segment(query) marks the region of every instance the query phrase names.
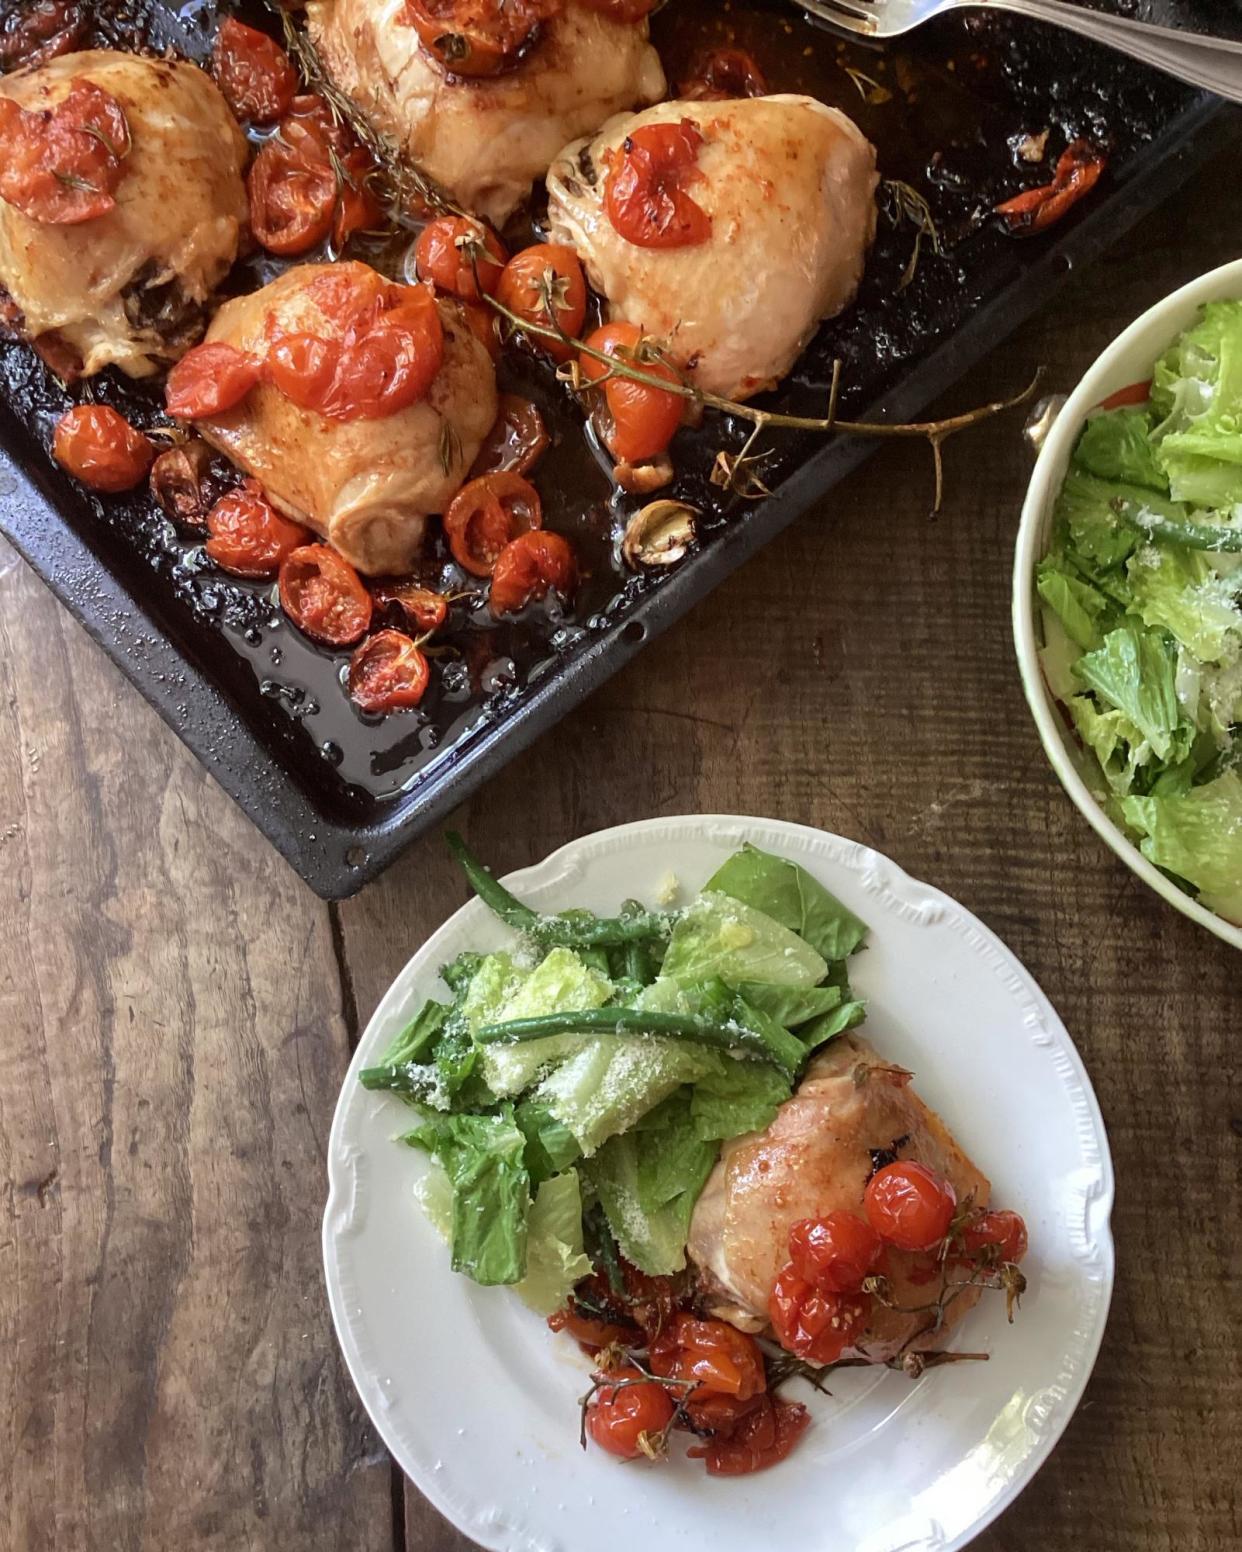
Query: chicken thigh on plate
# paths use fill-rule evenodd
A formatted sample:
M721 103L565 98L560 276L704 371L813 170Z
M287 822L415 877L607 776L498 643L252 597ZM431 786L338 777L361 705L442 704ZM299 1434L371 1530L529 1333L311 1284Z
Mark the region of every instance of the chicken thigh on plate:
M594 130L619 111L660 99L666 86L659 58L649 41L644 0L334 0L311 0L306 12L310 34L335 82L427 173L469 209L500 225L521 202L567 140Z
M257 292L229 301L218 311L201 352L225 345L224 361L252 363L253 382L238 403L220 413L190 416L201 435L260 483L271 502L285 515L312 528L364 574L409 571L422 544L428 515L442 512L458 490L498 412L494 372L489 354L452 301L433 301L427 288L393 285L363 263L296 266ZM174 372L168 401L174 410L179 386Z
M848 1034L837 1039L813 1061L804 1080L764 1133L747 1134L727 1143L694 1209L687 1250L699 1270L711 1312L751 1332L765 1329L773 1286L788 1257L789 1231L797 1221L843 1210L862 1216L865 1185L878 1167L897 1158L917 1160L950 1182L959 1205L987 1206L991 1183L964 1154L939 1117L913 1093L909 1073L885 1063L863 1039ZM942 1346L946 1333L981 1295L979 1287L964 1288L947 1307L938 1329L928 1314L906 1312L927 1305L936 1291L928 1285L927 1254L887 1249L888 1299L903 1310L874 1303L866 1330L851 1350L881 1363L901 1352Z
M571 143L557 158L548 174L550 238L577 250L594 288L606 298L610 317L640 326L704 390L740 401L774 384L787 373L821 321L843 310L857 290L875 225L876 152L848 117L807 96L779 95L726 101L675 101L611 120L595 139Z
M114 363L133 377L147 377L180 355L201 335L211 294L235 260L248 211L243 175L247 145L214 81L194 64L105 51L70 53L0 79L0 293L6 319L66 378L91 375Z

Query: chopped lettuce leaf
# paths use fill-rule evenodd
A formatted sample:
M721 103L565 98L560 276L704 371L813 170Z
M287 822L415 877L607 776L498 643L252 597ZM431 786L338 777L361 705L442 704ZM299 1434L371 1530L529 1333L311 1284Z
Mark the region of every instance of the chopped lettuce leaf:
M697 1085L682 1085L638 1123L636 1130L639 1135L637 1189L640 1204L645 1212L655 1212L691 1189L697 1196L719 1153L718 1141L701 1135L692 1112L692 1096L698 1089Z
M719 979L732 987L745 980L795 987L811 988L823 980L828 968L824 958L803 939L769 915L729 895L706 889L685 911L673 930L662 968L662 975L688 986Z
M646 1144L643 1133L629 1132L611 1137L586 1167L621 1253L647 1275L671 1275L685 1266L685 1246L693 1209L711 1166L704 1170L701 1179L691 1180L679 1194L659 1207L650 1210L643 1208L640 1190L640 1159Z
M531 1094L515 1107L515 1119L527 1140L525 1162L533 1183L537 1184L568 1168L581 1157L581 1149L570 1131L553 1116L545 1103Z
M807 1051L811 1052L849 1029L861 1024L866 1016L866 1004L863 1000L852 999L841 1004L836 1008L800 1028L797 1033Z
M1095 413L1087 420L1074 451L1073 460L1076 465L1097 478L1150 488L1164 495L1168 494L1168 478L1157 461L1151 438L1151 412L1145 407L1127 407Z
M447 1244L451 1243L453 1212L453 1188L443 1167L433 1158L425 1172L414 1184L413 1195L431 1224Z
M1242 501L1242 302L1207 303L1200 322L1177 339L1156 366L1152 398L1163 418L1153 433L1159 462L1168 476L1174 498L1217 509Z
M553 1013L593 1009L607 1003L613 994L612 982L572 949L557 946L511 990L489 1019L477 1021L499 1023ZM482 1070L490 1087L500 1097L515 1096L531 1085L545 1068L581 1047L586 1037L574 1033L507 1045L492 1045L483 1049Z
M756 911L762 912L800 937L826 961L845 959L860 947L868 929L804 869L747 843L720 867L707 884L704 890L729 896ZM665 973L674 974L665 963Z
M1242 778L1232 768L1208 783L1188 789L1182 796L1125 798L1122 806L1126 820L1142 835L1141 850L1153 863L1189 883L1198 891L1201 902L1231 921L1242 922Z
M505 951L482 957L468 982L460 1004L462 1014L470 1028L496 1021L500 1011L515 994L530 972L516 963L512 955Z
M562 1306L576 1283L591 1273L592 1265L583 1248L582 1203L579 1176L571 1170L542 1181L531 1205L528 1221L526 1274L515 1290L527 1305L540 1315L549 1316Z
M473 979L482 963L484 956L474 951L463 951L454 960L443 966L440 971L440 977L456 996L464 991Z
M585 1156L591 1156L609 1138L628 1129L682 1083L695 1080L731 1057L701 1046L656 1037L619 1039L609 1036L590 1037L540 1084L533 1096L573 1135Z
M742 982L736 990L750 1007L766 1015L788 1029L793 1029L835 1008L843 998L842 988L838 985L817 986L809 989L791 988L756 982Z
M398 1067L422 1061L431 1054L450 1012L449 1006L430 999L419 1010L409 1022L398 1034L377 1063L378 1067Z
M1100 623L1111 611L1110 601L1095 587L1075 575L1058 559L1049 557L1037 568L1036 585L1040 597L1056 614L1067 633L1078 646L1085 650L1098 646L1102 638Z
M689 1108L696 1136L706 1141L726 1140L746 1132L762 1130L771 1123L781 1103L791 1095L791 1083L781 1072L766 1063L725 1060L717 1073L703 1075L690 1090Z
M1182 717L1175 690L1175 658L1161 634L1125 624L1109 633L1098 650L1085 654L1076 665L1076 675L1112 707L1120 711L1142 732L1159 759L1180 758L1188 751L1190 730Z
M1206 663L1224 658L1231 645L1242 639L1242 614L1236 601L1242 577L1218 575L1206 553L1181 547L1147 544L1136 550L1126 566L1133 593L1133 608L1148 626L1166 628L1187 650Z
M1084 744L1095 753L1102 771L1113 791L1122 795L1128 794L1133 786L1138 768L1152 758L1151 747L1144 735L1120 710L1099 710L1092 696L1080 694L1071 696L1066 703L1073 719L1075 727Z
M453 1190L450 1238L453 1268L486 1285L515 1283L524 1275L526 1264L527 1222L530 1203L529 1178L523 1162L525 1138L513 1119L511 1107L504 1107L498 1115L436 1115L400 1139L431 1154L444 1169Z

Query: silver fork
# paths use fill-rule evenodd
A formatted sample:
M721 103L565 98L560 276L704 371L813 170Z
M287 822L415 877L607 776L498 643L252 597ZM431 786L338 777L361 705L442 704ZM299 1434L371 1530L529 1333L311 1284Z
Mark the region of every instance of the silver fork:
M969 7L1010 12L1049 22L1114 48L1179 79L1236 102L1242 102L1242 43L1140 22L1085 9L1059 0L794 0L799 8L845 31L878 39L900 36L941 12Z

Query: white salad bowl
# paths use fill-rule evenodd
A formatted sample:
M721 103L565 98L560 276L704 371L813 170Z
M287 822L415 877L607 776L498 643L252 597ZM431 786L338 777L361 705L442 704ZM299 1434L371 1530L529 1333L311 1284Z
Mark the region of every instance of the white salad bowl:
M366 1090L357 1081L428 996L444 996L437 969L464 949L503 948L514 936L477 899L462 907L412 956L368 1024L344 1084L328 1143L329 1196L322 1228L326 1282L338 1338L357 1389L379 1433L413 1483L466 1534L496 1552L668 1552L679 1547L748 1552L778 1543L818 1552L950 1552L965 1545L1016 1496L1047 1457L1079 1402L1102 1339L1113 1284L1112 1169L1101 1116L1081 1061L1058 1017L1026 970L986 927L953 901L869 849L802 825L729 815L646 820L579 839L505 882L540 911L579 907L610 913L628 896L663 905L674 877L685 901L746 840L801 865L870 926L866 948L850 961L851 984L869 1007L861 1032L887 1058L913 1069L918 1089L993 1183L993 1201L1021 1212L1029 1226L1028 1290L1012 1327L1000 1294L989 1295L965 1317L952 1345L989 1354L989 1361L931 1369L917 1381L881 1368L834 1373L831 1397L790 1386L812 1412L812 1425L787 1461L751 1477L713 1479L682 1454L652 1469L578 1447L578 1399L588 1386L589 1365L566 1335L556 1336L507 1289L479 1286L450 1271L448 1251L414 1198L427 1156L393 1142L412 1116L395 1096Z
M1193 324L1202 303L1242 298L1242 259L1201 275L1142 314L1094 362L1059 412L1041 448L1024 503L1016 545L1012 607L1015 641L1023 688L1047 756L1069 796L1095 831L1132 871L1175 908L1235 947L1242 948L1242 925L1232 924L1185 893L1160 871L1106 813L1089 784L1091 762L1061 712L1044 675L1040 659L1042 628L1035 583L1036 569L1050 546L1054 505L1068 468L1071 453L1089 413L1111 394L1150 377L1155 362L1178 334Z

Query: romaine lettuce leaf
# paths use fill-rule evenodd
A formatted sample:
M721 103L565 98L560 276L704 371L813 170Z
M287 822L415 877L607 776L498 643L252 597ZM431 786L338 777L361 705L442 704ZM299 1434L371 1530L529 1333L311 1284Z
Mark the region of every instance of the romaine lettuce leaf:
M424 1061L431 1053L443 1029L450 1010L449 1006L429 999L394 1039L376 1065L380 1067L397 1067Z
M743 981L755 981L806 989L821 983L827 971L827 961L801 937L768 914L724 893L706 889L687 908L674 927L662 967L662 978L671 978L687 987L718 979L733 987Z
M1076 675L1110 706L1122 712L1142 733L1160 760L1181 759L1188 750L1193 731L1183 718L1174 687L1175 657L1161 634L1125 624L1108 633L1099 649L1084 655L1075 666Z
M835 1008L842 1000L844 994L840 985L825 985L806 989L785 987L756 982L742 982L737 988L737 992L749 1006L775 1020L787 1029L793 1029Z
M706 885L704 890L729 896L756 911L760 911L799 936L826 961L846 958L860 947L866 935L867 927L805 870L791 862L768 853L747 843L720 867ZM674 974L665 963L665 974Z
M780 1104L790 1097L791 1084L779 1070L765 1063L726 1059L717 1072L703 1075L689 1091L689 1109L695 1135L705 1141L723 1141L747 1132L762 1130L770 1124Z
M640 1187L640 1159L647 1144L642 1133L632 1131L612 1137L584 1167L588 1171L614 1237L625 1258L649 1275L671 1275L685 1266L685 1245L693 1208L712 1165L703 1169L701 1178L691 1179L680 1193L657 1208L643 1208ZM699 1155L700 1167L707 1156Z
M1086 422L1073 453L1073 462L1087 473L1100 479L1130 484L1152 489L1164 495L1168 495L1168 479L1157 461L1150 435L1152 421L1151 412L1145 407L1125 407L1093 414Z
M797 1034L808 1052L814 1051L828 1041L863 1022L866 1015L866 1003L860 1000L852 999L842 1003L834 1009L798 1029Z
M431 1154L442 1166L452 1187L451 1248L453 1269L484 1285L515 1283L524 1275L526 1264L527 1223L530 1203L529 1178L523 1162L525 1138L513 1119L511 1107L504 1107L498 1115L435 1115L400 1139Z
M1039 595L1060 620L1067 633L1078 646L1086 651L1098 646L1102 638L1101 622L1113 612L1110 600L1094 586L1073 574L1062 560L1050 556L1037 567L1036 584Z
M581 1149L570 1131L555 1118L542 1100L530 1094L515 1107L515 1119L527 1140L525 1162L533 1184L537 1184L565 1170L581 1157Z
M498 1023L548 1014L597 1008L610 1000L613 990L612 982L570 948L556 947L511 990L489 1019L476 1021ZM586 1037L575 1034L550 1036L543 1039L508 1045L494 1045L484 1048L481 1068L489 1085L500 1098L516 1095L531 1085L545 1068L581 1047Z
M1103 774L1114 792L1124 796L1131 791L1139 766L1152 758L1151 748L1144 735L1120 710L1099 710L1090 694L1071 695L1066 702L1080 739L1096 756Z
M583 1249L582 1203L579 1178L575 1170L570 1170L544 1181L539 1185L528 1218L526 1274L514 1289L527 1305L541 1316L550 1315L563 1305L576 1283L591 1273L592 1266Z
M1236 302L1208 303L1198 324L1181 335L1156 366L1153 398L1164 417L1153 433L1159 462L1168 475L1173 497L1211 508L1221 508L1242 501L1242 304Z
M699 1087L695 1085L682 1085L637 1124L636 1131L639 1139L637 1187L640 1204L646 1213L658 1210L688 1191L698 1194L719 1153L718 1141L701 1134L692 1111L692 1097Z
M1207 553L1181 547L1146 544L1135 551L1126 566L1133 593L1133 607L1147 625L1166 629L1197 658L1206 663L1219 661L1242 636L1242 613L1235 602L1242 578L1218 575Z
M1228 770L1217 778L1175 797L1130 797L1121 803L1126 821L1141 834L1141 850L1153 863L1196 887L1202 903L1232 922L1242 922L1242 779L1235 770Z

